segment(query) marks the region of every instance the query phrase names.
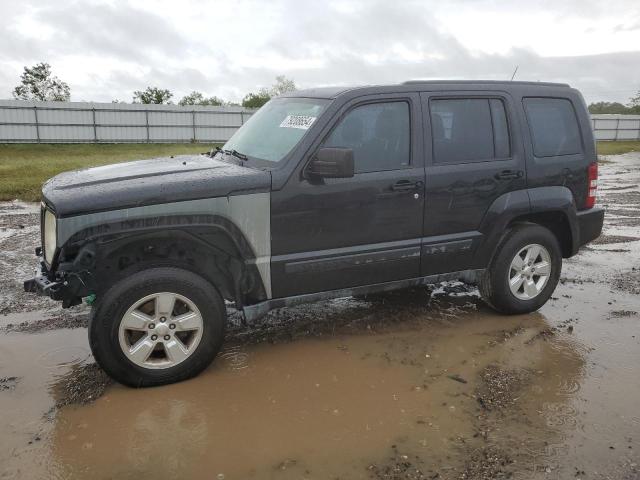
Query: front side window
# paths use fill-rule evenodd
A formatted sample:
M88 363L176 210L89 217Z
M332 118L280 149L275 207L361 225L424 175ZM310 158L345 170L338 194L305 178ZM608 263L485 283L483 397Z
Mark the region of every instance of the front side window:
M410 133L409 104L403 100L394 102L378 103L359 106L349 111L333 130L323 144L326 147L339 147L352 149L354 153L355 172L360 173L398 169L407 167L410 162Z
M457 98L455 99L435 99L430 102L434 163L445 164L467 163L509 158L510 154L509 132L504 104L500 99L474 98L476 99Z
M227 150L235 150L249 157L274 162L279 162L295 147L324 110L330 101L322 99L292 98L277 98L268 102L254 114L250 118L226 143L222 149Z
M581 139L576 115L569 99L549 98L532 98L523 99L524 105L533 143L535 157L546 157L576 154L581 152Z

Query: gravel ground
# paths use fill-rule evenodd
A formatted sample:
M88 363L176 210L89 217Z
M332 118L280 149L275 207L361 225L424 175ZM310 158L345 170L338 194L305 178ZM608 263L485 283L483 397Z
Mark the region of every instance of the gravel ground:
M356 475L379 479L610 478L637 479L640 419L637 413L640 340L640 191L640 153L611 157L601 168L601 202L607 210L605 230L600 238L564 264L560 286L539 313L515 319L494 314L480 300L475 287L456 282L361 298L340 299L275 311L249 327L242 327L238 314L230 309L228 338L219 359L201 377L179 385L142 391L126 389L114 384L92 360L85 340L89 309L85 304L64 311L55 301L23 293L21 281L33 272L33 248L38 244L38 205L18 202L0 203L0 406L0 442L9 446L0 456L0 478L34 478L38 475L77 478L100 475L118 477L123 472L91 455L91 449L110 452L140 477L151 477L157 465L132 462L125 452L147 445L169 458L158 439L166 424L173 425L173 441L188 441L192 447L206 446L208 452L228 452L216 460L215 469L245 445L234 446L234 435L218 443L214 434L198 438L200 426L210 424L211 431L233 431L247 443L263 434L272 411L259 404L226 427L227 418L257 397L244 391L259 383L269 393L268 401L285 401L270 389L279 379L268 376L275 370L307 364L309 379L324 385L329 377L349 374L348 358L373 367L350 379L355 383L362 376L383 377L389 369L408 378L394 387L393 398L415 397L415 404L382 411L380 405L364 402L375 391L357 390L349 394L348 384L333 397L323 397L318 407L322 416L315 426L315 435L334 418L340 418L341 410L331 404L349 400L388 426L386 450L368 458L370 445L364 440L345 450L348 459L368 459ZM288 425L293 447L283 452L287 437L264 440L263 447L269 474L292 478L347 478L322 469L322 461L297 447L309 441L309 429L301 429L298 438L285 408L270 428ZM288 393L302 395L289 411L313 396L305 390L304 368ZM330 451L340 435L336 433L323 444L309 444L313 451ZM306 353L315 344L330 344L316 358ZM399 409L416 416L391 420L384 417ZM174 415L186 415L184 438L179 424L172 424ZM85 423L89 435L80 446L68 439L82 436ZM182 476L200 478L212 469ZM392 429L395 424L412 425L399 432ZM34 461L53 455L54 463ZM246 416L252 419L248 426L238 426ZM202 465L208 466L208 453L201 456ZM256 463L254 473L267 475ZM218 402L226 414L217 417ZM158 406L165 406L171 414L164 415ZM128 422L118 417L130 411ZM158 461L165 469L174 464ZM111 439L100 448L100 439ZM68 464L72 469L55 470Z

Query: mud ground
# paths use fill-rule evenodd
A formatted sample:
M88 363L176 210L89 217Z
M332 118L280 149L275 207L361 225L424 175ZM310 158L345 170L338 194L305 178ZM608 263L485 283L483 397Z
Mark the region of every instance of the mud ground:
M601 165L600 201L607 209L604 235L564 264L561 282L551 301L535 314L510 317L497 315L483 304L473 286L451 283L366 298L347 298L273 312L252 327L241 328L238 315L230 311L230 332L221 356L200 377L177 385L135 391L112 383L93 361L86 340L87 306L64 310L48 299L23 294L20 281L33 273L33 249L38 243L38 205L15 202L0 205L0 478L203 478L212 479L258 478L491 479L497 478L592 479L640 479L640 322L640 154L611 156Z

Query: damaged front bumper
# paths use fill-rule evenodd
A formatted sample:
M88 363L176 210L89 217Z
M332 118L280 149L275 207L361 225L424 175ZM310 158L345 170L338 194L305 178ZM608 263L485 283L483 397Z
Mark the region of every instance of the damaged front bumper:
M83 297L90 294L83 289L84 285L78 286L77 281L80 278L74 274L72 278L65 273L54 275L48 270L42 258L39 256L39 266L34 277L23 282L25 292L48 296L54 300L61 301L64 309L81 303ZM36 251L37 256L40 252Z

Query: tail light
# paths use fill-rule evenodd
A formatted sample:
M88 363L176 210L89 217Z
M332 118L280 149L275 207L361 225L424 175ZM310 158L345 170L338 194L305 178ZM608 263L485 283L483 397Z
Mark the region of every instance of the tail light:
M585 203L585 208L593 208L596 202L598 177L598 166L596 162L589 164L587 178L588 183L587 187L588 187L587 195Z

